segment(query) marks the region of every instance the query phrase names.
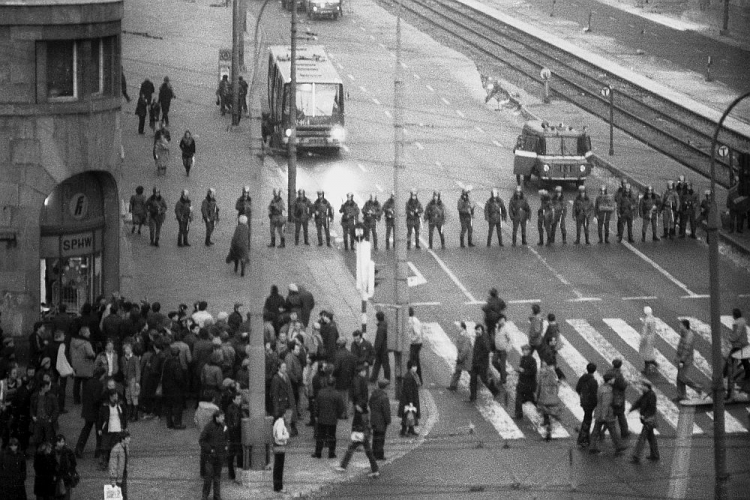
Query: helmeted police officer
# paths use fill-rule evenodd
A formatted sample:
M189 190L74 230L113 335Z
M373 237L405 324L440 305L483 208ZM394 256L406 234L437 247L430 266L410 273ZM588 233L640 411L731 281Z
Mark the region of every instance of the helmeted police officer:
M410 193L410 197L406 204L407 240L407 250L411 248L411 238L412 232L414 232L415 238L415 245L416 249L421 249L419 238L419 231L421 218L423 211L423 207L417 197L417 191L414 187Z
M394 238L394 249L395 247L395 236L394 232L395 224L395 194L393 191L390 197L382 206L383 213L385 217L386 231L386 250L390 250L391 239L392 233Z
M518 227L521 226L521 237L522 245L527 245L526 230L527 221L531 219L531 210L521 187L517 185L513 196L509 202L508 208L510 217L513 224L512 245L516 246Z
M286 220L285 219L286 206L282 197L280 189L273 189L273 197L268 206L268 214L270 221L270 227L271 243L267 246L272 247L276 247L276 233L278 233L280 241L279 248L285 248L285 238L284 233Z
M582 227L584 231L585 241L586 245L590 245L589 232L590 221L594 211L593 203L591 201L586 191L586 187L582 185L578 187L579 193L574 202L573 207L572 216L576 223L576 237L575 244L580 244L581 231Z
M628 232L628 242L633 243L634 241L632 231L633 219L637 210L637 201L630 185L626 184L624 193L622 195L618 204L618 242L622 242L625 226L627 226Z
M563 245L566 243L567 232L565 222L567 211L567 205L563 193L562 186L557 185L555 189L555 193L551 200L551 204L553 211L553 215L551 231L551 236L548 235L547 245L552 245L555 241L556 230L559 224Z
M318 246L323 246L322 234L322 230L325 229L326 242L327 246L331 247L330 236L330 224L334 218L333 209L331 205L325 197L324 191L320 190L317 193L317 198L313 205L316 228L317 230Z
M299 189L297 193L297 197L292 207L292 214L295 225L295 245L299 244L300 229L303 229L304 243L305 245L309 245L308 230L308 225L313 207L310 201L306 196L305 189Z
M653 187L648 185L645 193L639 204L639 214L642 220L642 242L646 242L646 235L650 223L652 228L652 241L659 241L657 234L658 215L660 202L658 195L654 192Z
M616 203L613 195L609 194L606 185L601 185L600 192L595 201L595 211L597 219L598 241L599 244L605 243L609 244L609 229L612 213L616 211Z
M353 198L353 193L350 192L346 195L347 199L341 206L339 212L342 214L341 221L345 251L348 251L350 247L354 250L354 242L355 234L354 230L359 218L360 210Z
M241 196L237 199L235 207L237 211L237 217L244 215L248 218L248 221L251 220L251 207L250 186L244 186L242 192Z
M188 190L186 189L182 191L180 199L175 203L175 215L179 225L178 240L178 247L189 246L188 239L189 225L193 218L192 213L192 206Z
M461 226L460 239L460 246L464 248L464 237L468 232L468 247L475 247L472 240L473 234L473 219L475 208L475 204L469 199L470 189L466 188L462 190L462 194L457 203L457 209L459 216Z
M363 205L362 213L365 230L364 236L366 240L371 241L373 250L378 251L377 234L377 224L380 220L382 216L382 209L376 193L371 193L369 200Z
M674 181L668 181L666 190L661 199L661 205L660 209L663 217L663 228L664 230L663 237L669 237L670 239L674 239L676 230L677 216L680 210L680 200L678 195L674 188Z
M215 245L211 240L211 236L214 230L215 226L219 221L219 209L215 198L216 190L213 188L209 188L208 192L201 205L201 214L206 228L205 245L210 246Z
M496 229L499 244L502 248L503 244L501 226L503 222L507 221L507 213L505 205L499 195L499 190L493 187L490 197L485 204L484 209L484 217L488 224L487 247L491 247L492 232Z
M433 232L436 227L440 238L442 249L445 249L445 240L443 230L442 228L445 221L445 208L441 198L441 193L438 191L434 191L432 199L426 206L424 214L424 219L428 224L428 231L429 249L433 249Z
M551 238L552 224L554 212L552 208L550 195L546 189L539 189L540 205L537 214L538 218L537 223L539 238L538 246L544 246L545 231L548 239L549 240Z
M688 224L690 225L690 237L694 239L696 238L696 210L699 204L699 196L694 190L691 182L686 182L683 190L680 196L680 238L685 238Z

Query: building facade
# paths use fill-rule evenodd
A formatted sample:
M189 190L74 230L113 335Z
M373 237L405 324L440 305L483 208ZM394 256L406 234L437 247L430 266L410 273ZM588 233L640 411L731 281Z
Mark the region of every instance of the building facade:
M43 304L54 307L64 304L70 312L78 311L82 304L119 289L119 236L120 228L118 184L122 160L120 116L121 98L121 24L123 13L123 0L0 0L0 134L0 310L3 330L15 336L27 335L40 316Z

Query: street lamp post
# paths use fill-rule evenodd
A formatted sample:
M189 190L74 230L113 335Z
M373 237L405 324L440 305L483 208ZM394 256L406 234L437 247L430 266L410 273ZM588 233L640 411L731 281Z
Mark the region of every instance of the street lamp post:
M292 5L291 28L291 45L290 54L291 58L290 65L291 80L289 97L290 101L289 129L290 133L288 137L288 191L289 221L292 222L293 214L291 208L295 200L296 192L297 163L296 132L297 122L296 117L297 113L296 106L296 81L297 77L296 70L297 40L297 4L298 0L289 0Z
M713 374L712 381L714 408L714 446L715 478L715 499L722 500L727 498L727 488L728 476L726 470L725 417L724 390L722 368L724 360L722 354L720 306L718 230L720 225L720 220L716 194L715 157L719 133L724 121L733 108L741 101L750 96L749 91L734 100L723 113L715 128L712 140L710 161L711 203L708 220L709 268L710 292L710 318L712 337L712 362Z

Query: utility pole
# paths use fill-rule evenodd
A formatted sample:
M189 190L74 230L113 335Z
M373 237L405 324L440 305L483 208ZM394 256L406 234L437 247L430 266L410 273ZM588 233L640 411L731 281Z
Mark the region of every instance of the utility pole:
M297 46L297 0L290 0L292 5L291 28L291 51L290 71L291 75L290 92L290 108L289 127L290 133L288 139L288 206L289 210L288 215L290 223L292 221L293 213L292 208L296 195L297 158L296 143L296 82L297 76L296 72Z
M400 394L404 371L404 355L407 343L406 337L407 311L409 300L409 292L407 278L407 256L405 236L406 219L405 204L403 200L402 178L405 168L403 157L404 145L404 131L403 102L404 86L401 62L401 16L402 2L399 0L396 30L396 58L394 80L394 169L393 183L395 219L394 224L394 266L396 317L395 333L396 337L396 349L394 353L396 383L395 387L397 398Z
M242 41L241 37L242 33L242 19L240 13L240 6L241 0L233 0L232 44L232 126L239 126L242 112L239 101L240 53Z

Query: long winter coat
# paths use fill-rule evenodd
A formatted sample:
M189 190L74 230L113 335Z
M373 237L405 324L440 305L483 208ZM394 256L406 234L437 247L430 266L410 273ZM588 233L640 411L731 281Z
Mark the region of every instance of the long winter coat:
M338 390L348 390L351 388L353 379L356 373L357 359L351 352L344 347L340 347L336 352L334 359L334 370L333 374L336 378L335 387Z
M162 379L163 396L171 400L181 401L184 396L186 385L185 376L178 356L171 356L165 361Z
M470 339L467 334L461 333L458 337L456 342L457 346L457 352L456 369L461 370L470 371L472 364L472 355L473 347Z
M70 349L71 366L75 371L75 377L90 378L93 374L95 354L90 341L81 337L76 337L71 340Z
M647 316L644 321L641 333L641 338L639 346L639 353L643 361L655 361L655 354L654 349L656 337L656 323L653 316Z
M34 460L34 468L35 472L34 487L34 493L37 497L50 498L54 497L55 491L55 477L57 466L57 462L54 453L36 453Z
M379 388L374 390L369 400L370 412L370 420L373 430L379 432L385 432L391 422L391 412L389 399L387 393L382 389Z
M288 378L282 378L278 373L273 376L271 383L271 398L273 415L277 415L285 413L289 409L294 409L296 404L291 385Z
M19 451L13 453L10 448L6 448L2 453L0 460L0 489L3 493L4 500L26 500L25 482L27 476L27 472L25 456Z
M559 388L557 374L552 366L543 367L540 372L537 404L543 413L551 415L558 415L560 411L561 400L558 395Z
M238 261L245 263L249 263L250 235L250 229L247 224L239 223L238 224L235 229L232 239L228 256L226 258L227 263Z
M401 394L399 402L398 414L399 418L404 416L404 408L410 403L416 407L416 417L418 420L421 416L421 412L419 396L419 385L416 376L413 372L409 371L403 378Z

